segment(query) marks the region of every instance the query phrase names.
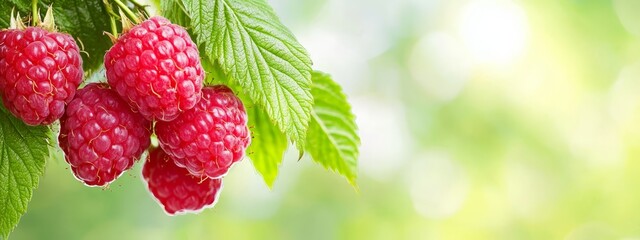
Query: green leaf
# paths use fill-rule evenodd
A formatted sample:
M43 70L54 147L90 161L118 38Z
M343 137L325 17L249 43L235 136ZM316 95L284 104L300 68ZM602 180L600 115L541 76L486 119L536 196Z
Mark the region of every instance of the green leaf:
M0 0L0 29L7 28L10 24L10 19L12 10L20 11L22 17L31 15L25 15L30 7L30 1L3 0Z
M191 25L189 16L186 14L186 10L181 1L175 0L160 0L160 9L162 16L168 19L173 23L183 26L187 28Z
M262 176L266 184L273 189L273 185L278 174L278 169L283 160L285 151L288 145L287 139L281 131L273 124L264 111L263 111L256 107L248 107L249 125L252 131L252 140L248 150L249 156L255 168Z
M53 3L55 21L62 31L72 35L87 54L83 54L83 67L86 72L97 69L104 62L104 54L112 45L111 40L103 32L110 32L110 24L108 15L102 1L68 0L44 0L39 2L41 2L48 6Z
M197 0L182 0L184 6L191 19L198 43L203 46L205 56L213 63L219 63L224 71L239 83L244 91L258 106L262 107L273 122L289 137L296 142L298 149L304 149L306 131L309 123L313 100L310 90L311 86L311 67L312 63L306 51L298 42L290 31L281 23L273 10L265 0L215 0L211 1Z
M43 126L35 127L31 127L26 125L20 120L14 117L2 107L0 107L0 238L7 238L9 234L17 224L21 216L26 212L28 203L31 199L33 190L38 186L39 178L44 173L45 161L49 154L48 141L49 129Z
M314 97L314 106L307 136L306 150L312 156L313 160L321 164L326 168L336 171L347 178L352 185L356 186L357 168L357 161L359 153L360 138L357 133L357 126L355 122L355 117L351 111L351 108L340 86L332 80L330 76L321 72L316 71L312 74L313 84L312 93Z
M109 38L102 33L110 31L109 17L101 0L94 1L76 0L40 0L39 5L40 15L43 17L49 4L53 6L55 22L60 32L64 32L73 36L76 40L80 48L84 47L82 55L83 59L83 67L86 72L90 72L98 68L103 62L105 52L110 48L112 44ZM31 0L0 0L0 29L9 27L10 14L12 9L19 11L22 17L31 16Z

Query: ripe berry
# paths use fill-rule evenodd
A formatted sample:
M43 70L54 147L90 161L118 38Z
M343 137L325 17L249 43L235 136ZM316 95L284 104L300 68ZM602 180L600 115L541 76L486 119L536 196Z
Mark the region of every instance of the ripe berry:
M0 92L4 104L11 113L29 125L47 125L52 123L63 115L66 104L73 99L75 92L83 77L82 61L77 44L70 35L57 32L51 32L39 27L29 27L25 29L11 29L0 31Z
M162 205L167 214L172 215L186 213L197 213L206 208L209 208L214 206L222 189L222 179L200 179L189 174L188 171L175 165L174 161L161 148L157 148L151 151L143 167L142 174L149 190L157 201Z
M105 56L105 68L108 81L122 98L149 120L169 121L174 119L183 111L193 108L200 98L204 75L197 48L184 28L171 23L163 17L152 17L122 34Z
M104 186L113 181L133 165L150 143L151 123L138 114L131 111L130 106L105 84L92 83L79 90L76 96L69 104L66 112L61 119L59 142L61 148L65 154L65 159L69 163L76 178L90 186Z
M193 109L186 111L173 121L169 122L157 122L155 130L161 146L168 154L172 156L178 166L186 168L193 175L199 177L219 178L225 175L234 162L241 160L250 141L249 131L247 125L247 115L242 103L228 87L220 85L213 87L207 87L202 90L203 94L202 99Z

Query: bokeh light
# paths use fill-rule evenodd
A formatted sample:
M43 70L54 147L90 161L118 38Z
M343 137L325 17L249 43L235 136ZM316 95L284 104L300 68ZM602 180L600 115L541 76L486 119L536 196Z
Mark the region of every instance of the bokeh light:
M460 11L459 33L473 58L481 63L506 64L518 57L525 50L528 34L528 28L526 14L520 6L510 0L474 0L466 4Z

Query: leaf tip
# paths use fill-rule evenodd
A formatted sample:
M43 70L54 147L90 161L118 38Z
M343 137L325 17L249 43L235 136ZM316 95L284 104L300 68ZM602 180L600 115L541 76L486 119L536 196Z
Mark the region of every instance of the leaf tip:
M360 194L360 190L359 186L355 181L354 179L354 182L351 182L350 180L350 184L354 189L354 191L358 194Z
M264 179L265 183L270 191L273 191L275 180L276 179Z

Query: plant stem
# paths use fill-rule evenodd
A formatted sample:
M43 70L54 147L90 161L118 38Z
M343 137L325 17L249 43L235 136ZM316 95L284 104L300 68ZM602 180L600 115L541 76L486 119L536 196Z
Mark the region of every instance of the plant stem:
M116 21L114 17L110 15L110 19L111 31L112 35L117 39L118 37L118 33L117 28Z
M141 4L134 0L129 0L129 2L130 2L135 5L135 6L140 8L144 8L145 6Z
M135 0L127 0L130 2L136 7L134 8L140 10L146 15L144 16L149 17L150 15L150 14L147 9L148 5L143 5L139 3Z
M118 38L118 34L116 20L116 16L117 16L113 10L110 3L109 4L108 0L103 0L106 10L109 15L110 21L111 30L111 34L117 39Z
M115 3L119 6L122 11L124 11L127 16L133 21L137 24L140 23L140 19L136 16L136 14L129 9L128 6L121 1L119 0L114 0Z
M38 0L32 0L32 19L33 17L32 24L35 26L39 24L39 19L38 4Z

